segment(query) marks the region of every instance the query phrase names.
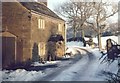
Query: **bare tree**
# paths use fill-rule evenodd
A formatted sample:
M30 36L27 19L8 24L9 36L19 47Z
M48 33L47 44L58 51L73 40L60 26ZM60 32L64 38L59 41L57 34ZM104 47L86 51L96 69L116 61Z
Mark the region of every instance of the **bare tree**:
M75 38L76 36L76 32L79 30L81 30L82 34L82 37L84 37L84 26L87 18L88 19L89 18L92 12L91 5L92 7L92 4L88 2L69 2L62 4L60 7L55 9L55 11L64 17L67 18L68 21L70 25L73 29L74 35Z
M78 30L81 30L82 34L81 32L82 37L84 37L84 29L86 25L85 23L88 18L92 15L93 9L91 8L92 4L93 3L87 2L77 2L76 4L78 8L78 15L77 19L78 25L77 23L78 27ZM75 4L74 2L73 4Z
M87 26L89 24L90 26L91 24L93 28L98 34L98 44L100 49L102 48L101 41L101 33L106 29L107 25L106 20L107 22L107 19L114 15L118 12L118 9L117 4L112 3L104 2L102 0L99 2L69 2L62 4L58 9L57 7L55 11L65 17L66 17L70 25L72 26L74 34L74 38L76 36L76 32L79 30L83 31L82 32L82 37L84 37L83 30L84 30L84 26L87 22Z
M93 20L93 22L87 21L86 22L92 25L94 29L98 34L98 44L101 51L102 46L101 43L101 33L105 30L107 25L106 20L110 17L114 15L118 12L118 8L116 4L111 4L106 2L102 2L102 0L99 2L93 2L93 7L92 5L93 9L92 7L93 11L94 9L93 14L90 18L94 19Z

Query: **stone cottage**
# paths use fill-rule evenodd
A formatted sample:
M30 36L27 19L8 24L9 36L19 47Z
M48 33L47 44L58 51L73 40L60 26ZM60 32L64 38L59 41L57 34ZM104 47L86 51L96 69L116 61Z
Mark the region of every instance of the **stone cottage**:
M62 57L60 56L64 55L65 49L65 21L58 16L52 11L43 3L37 2L19 2L15 1L17 2L3 2L2 5L2 30L0 33L1 34L0 37L2 37L2 62L3 68L14 64L26 62L30 60L32 60L33 55L34 45L37 45L37 53L40 58L45 59L48 57L49 45L49 41L51 41L52 36L56 36L56 37L60 43L61 42L62 42L62 45L59 46L63 46L57 49L56 56ZM58 35L62 37L62 39L58 39L56 35ZM56 43L57 45L57 42Z

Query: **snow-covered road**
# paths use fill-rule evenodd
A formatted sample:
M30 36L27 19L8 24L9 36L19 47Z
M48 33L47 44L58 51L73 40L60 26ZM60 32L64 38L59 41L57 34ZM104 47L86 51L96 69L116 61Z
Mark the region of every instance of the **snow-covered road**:
M106 64L100 64L100 61L98 60L101 55L98 49L84 48L83 46L82 48L78 47L71 47L69 51L71 50L75 56L70 57L72 58L67 58L64 60L55 61L51 62L47 62L46 64L42 64L38 63L37 65L35 62L34 66L29 69L25 70L27 69L8 70L4 70L0 72L2 75L3 81L103 81L107 78L106 77L103 73L103 71L109 71L107 72L117 73L118 68L117 61L116 61L109 66Z
M73 63L69 64L67 63L66 61L65 65L66 64L68 65L64 66L66 65L58 67L61 69L59 69L57 68L53 73L39 79L39 80L58 81L103 81L105 80L105 76L102 73L102 71L108 71L116 73L117 71L117 62L115 62L109 66L108 66L105 64L100 64L99 60L98 59L100 56L100 54L98 50L99 49L89 50L90 49L86 50L86 55L85 55L81 58L80 58L76 61L77 60L73 60ZM77 48L77 50L82 50L78 48ZM62 63L63 64L65 63L64 62ZM69 62L70 63L72 61ZM75 61L77 62L74 62Z

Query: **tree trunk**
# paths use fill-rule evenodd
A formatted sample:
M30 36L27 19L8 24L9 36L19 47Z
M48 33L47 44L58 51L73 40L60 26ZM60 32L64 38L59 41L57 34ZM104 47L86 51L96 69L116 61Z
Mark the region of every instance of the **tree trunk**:
M74 27L73 34L74 39L76 36L76 29Z
M84 36L84 31L83 28L81 32L82 38L84 38L85 34Z
M98 40L99 50L103 49L102 48L101 39L101 34L98 35Z
M99 50L103 49L102 48L101 39L101 34L100 27L98 27L98 31L99 29L98 34L98 42Z

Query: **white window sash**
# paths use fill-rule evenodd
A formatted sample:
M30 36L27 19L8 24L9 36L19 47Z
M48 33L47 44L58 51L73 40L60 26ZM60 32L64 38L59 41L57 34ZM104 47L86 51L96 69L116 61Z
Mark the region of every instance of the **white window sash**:
M45 20L43 20L43 30L45 27Z
M58 29L61 33L62 29L62 25L60 24L58 24Z
M42 18L41 20L41 28L42 30L43 23L42 22Z
M40 24L40 19L38 19L38 27L40 30L41 26L40 28L41 22Z
M45 27L45 20L43 19L38 19L38 28L40 29L44 29Z

